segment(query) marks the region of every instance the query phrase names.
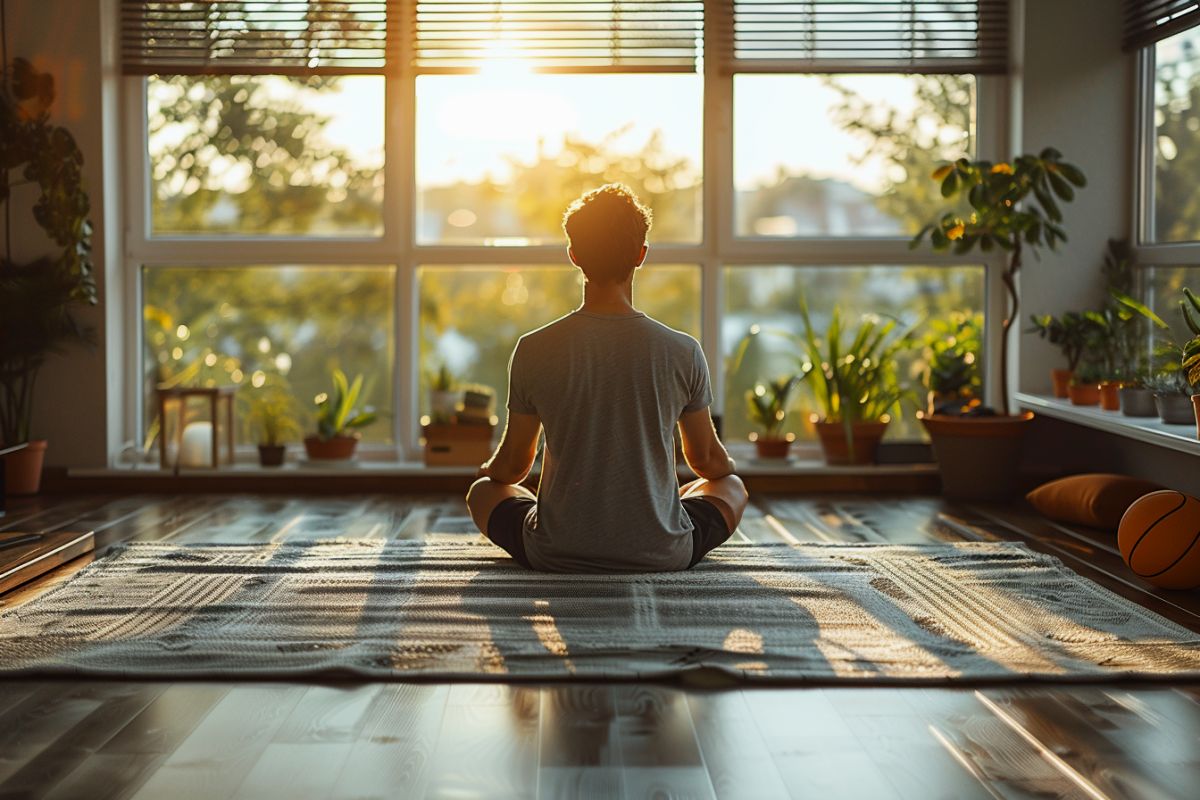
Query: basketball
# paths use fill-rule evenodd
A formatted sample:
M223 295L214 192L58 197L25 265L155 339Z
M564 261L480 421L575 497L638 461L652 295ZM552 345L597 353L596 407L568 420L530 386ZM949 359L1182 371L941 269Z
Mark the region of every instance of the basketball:
M1144 495L1128 508L1121 519L1118 532L1119 549L1126 563L1136 575L1157 586L1170 589L1192 589L1200 587L1200 500L1173 490L1161 490Z

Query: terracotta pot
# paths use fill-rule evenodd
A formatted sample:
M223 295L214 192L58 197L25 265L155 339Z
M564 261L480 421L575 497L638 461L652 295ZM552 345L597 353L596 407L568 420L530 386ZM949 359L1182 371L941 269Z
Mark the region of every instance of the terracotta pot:
M286 451L286 445L276 445L258 444L259 462L262 467L279 467L284 463Z
M818 422L816 428L826 463L832 465L858 465L875 463L880 442L887 428L888 422L861 422L852 424L853 443L847 440L844 423L840 422Z
M1196 420L1197 434L1197 438L1200 439L1200 394L1191 396L1194 408L1194 412Z
M1155 405L1154 394L1151 390L1138 387L1126 387L1119 390L1119 396L1122 414L1131 417L1155 417L1158 413Z
M1068 398L1068 388L1074 373L1068 369L1052 369L1051 372L1053 391L1053 395L1058 398Z
M943 492L947 497L978 500L995 500L1010 497L1020 486L1020 469L1025 433L1034 416L1030 411L1016 416L958 417L938 415L923 418L922 423L929 434L941 477Z
M339 436L328 439L323 439L317 436L310 436L305 438L304 443L307 455L310 460L348 460L353 457L358 438L350 436Z
M1190 399L1182 394L1155 394L1155 401L1160 419L1167 424L1178 424L1182 425L1191 424L1194 420L1194 408Z
M756 451L758 459L787 459L791 443L787 438L775 438L759 437L755 442Z
M1106 381L1101 383L1099 387L1100 401L1100 405L1103 410L1112 411L1120 411L1121 407L1120 398L1120 391L1123 387L1122 383L1118 381Z
M39 492L43 464L47 444L47 440L31 440L25 447L0 458L4 463L4 489L6 495L33 495Z
M1068 388L1068 397L1072 405L1085 406L1091 406L1098 405L1100 401L1100 389L1098 384L1086 383L1073 383Z

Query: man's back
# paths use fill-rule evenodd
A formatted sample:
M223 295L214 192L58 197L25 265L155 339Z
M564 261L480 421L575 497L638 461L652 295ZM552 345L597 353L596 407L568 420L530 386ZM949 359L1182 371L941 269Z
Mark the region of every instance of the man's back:
M674 570L687 568L692 556L692 524L680 503L672 434L681 413L706 408L712 401L707 367L698 342L639 313L611 316L577 311L522 337L513 355L508 408L518 413L538 414L546 434L546 449L536 511L528 518L524 534L526 553L535 568L557 571Z

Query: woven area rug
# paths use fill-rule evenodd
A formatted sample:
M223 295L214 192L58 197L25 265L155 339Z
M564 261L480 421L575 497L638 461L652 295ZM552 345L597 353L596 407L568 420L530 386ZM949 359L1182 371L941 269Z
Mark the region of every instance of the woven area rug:
M487 543L386 543L378 540L266 545L132 544L115 551L40 598L0 616L0 676L61 674L147 678L261 678L338 677L379 679L502 680L709 678L723 676L763 682L860 681L883 683L1200 677L1200 637L1076 575L1056 560L1016 544L735 546L722 548L691 572L638 575L545 575L522 570Z

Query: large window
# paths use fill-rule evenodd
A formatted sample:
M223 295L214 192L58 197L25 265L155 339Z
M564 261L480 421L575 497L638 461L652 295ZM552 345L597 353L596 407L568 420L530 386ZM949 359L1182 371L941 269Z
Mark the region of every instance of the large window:
M956 311L983 312L985 291L999 292L987 264L908 248L908 239L943 203L931 174L941 160L990 155L1005 120L979 114L999 106L991 73L1003 70L1007 24L1001 3L966 4L949 17L920 2L848 32L842 2L779 4L791 32L777 37L778 20L758 3L703 4L699 2L506 4L463 0L329 2L223 3L198 16L189 4L131 3L123 38L129 130L143 132L128 148L130 198L129 301L141 303L141 325L130 324L128 392L141 399L140 417L129 420L129 440L154 431L153 389L160 383L237 384L243 396L268 383L286 385L304 409L337 369L363 375L382 422L365 430L367 457L419 459L419 420L428 410L429 378L443 366L461 383L491 386L503 418L510 351L519 336L572 310L580 303L580 275L567 262L560 220L570 200L608 181L628 183L654 211L650 256L635 285L635 304L652 316L701 340L713 371L716 413L724 413L727 438L746 438L744 391L792 364L785 339L772 340L735 370L728 356L751 325L796 332L802 295L822 320L836 304L848 316L889 313L910 322ZM892 426L899 439L921 435L910 419ZM804 435L804 409L798 406L795 433Z
M967 75L738 75L734 81L734 179L736 191L736 231L739 236L780 237L868 237L912 235L925 224L938 196L936 184L926 179L942 161L975 155L975 78Z

